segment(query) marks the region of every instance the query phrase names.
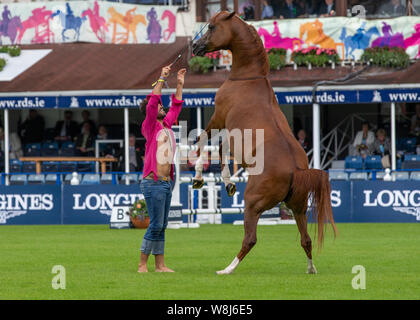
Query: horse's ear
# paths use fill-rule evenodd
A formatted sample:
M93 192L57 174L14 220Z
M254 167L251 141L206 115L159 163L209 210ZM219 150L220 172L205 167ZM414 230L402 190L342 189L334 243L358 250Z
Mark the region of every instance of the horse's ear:
M236 13L235 11L231 12L225 19L225 20L229 20L230 19L237 14Z

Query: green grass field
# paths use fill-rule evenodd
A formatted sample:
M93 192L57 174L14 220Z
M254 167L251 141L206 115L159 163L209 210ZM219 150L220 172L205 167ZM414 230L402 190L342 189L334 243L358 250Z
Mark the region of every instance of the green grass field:
M115 230L103 225L97 226L1 226L0 231L0 299L199 299L375 299L420 299L420 224L338 224L339 236L335 241L329 228L322 252L314 255L314 262L318 270L316 275L306 275L306 257L300 245L300 238L295 225L258 226L258 243L232 275L217 276L214 272L227 266L238 252L242 241L243 231L242 226L222 225L203 225L198 229L167 230L166 259L167 265L175 270L174 274L154 273L154 258L149 263L149 274L137 274L139 250L144 231L135 229ZM54 275L51 271L54 265L63 265L66 270L66 290L52 290L51 282ZM353 290L351 283L354 276L351 271L354 265L363 265L366 269L366 290Z

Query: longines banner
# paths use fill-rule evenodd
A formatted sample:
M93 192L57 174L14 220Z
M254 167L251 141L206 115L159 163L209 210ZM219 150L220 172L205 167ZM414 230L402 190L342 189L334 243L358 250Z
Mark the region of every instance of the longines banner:
M150 43L154 44L165 43L171 43L175 41L176 14L177 7L171 6L149 6L102 1L86 1L52 2L38 2L6 3L1 6L0 34L3 44L39 44L43 43L84 42L114 43L123 44Z
M386 46L403 48L412 59L420 57L419 47L420 43L420 17L405 17L390 19L383 19L367 20L359 18L336 17L283 20L266 20L249 23L255 27L264 44L266 49L281 48L291 51L312 46L328 49L335 49L341 58L359 60L364 50L373 47L382 47ZM222 52L221 65L231 64L227 52ZM195 30L198 38L206 32L206 28L199 33L204 24L197 24Z
M143 198L138 185L119 185L63 186L33 185L31 186L0 186L0 225L53 224L109 224L113 206L128 206L138 199ZM396 182L370 181L356 181L352 182L338 181L332 181L332 187L331 198L335 222L420 222L420 182L416 181ZM237 183L237 192L233 197L229 197L222 186L221 203L222 207L229 207L244 208L244 199L243 195L246 187L245 183ZM188 208L188 198L187 185L182 185L181 194L181 202L184 208ZM223 215L222 222L227 223L243 219L243 215Z

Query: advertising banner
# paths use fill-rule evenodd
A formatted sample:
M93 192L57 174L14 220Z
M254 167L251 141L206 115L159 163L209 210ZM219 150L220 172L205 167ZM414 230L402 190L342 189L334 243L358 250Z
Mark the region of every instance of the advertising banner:
M175 42L176 14L177 6L154 6L130 4L126 4L115 2L89 0L87 1L57 1L6 3L1 5L0 35L4 44L33 44L79 42L113 43L118 44L132 44L143 43L148 44L171 43Z
M45 186L31 185L29 186L0 186L0 225L29 225L34 224L38 225L43 224L62 224L61 189L57 186Z

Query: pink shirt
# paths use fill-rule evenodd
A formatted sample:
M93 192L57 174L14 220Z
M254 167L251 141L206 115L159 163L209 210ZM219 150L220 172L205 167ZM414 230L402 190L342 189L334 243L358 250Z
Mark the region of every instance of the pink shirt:
M148 96L149 100L146 110L146 117L142 124L142 135L146 138L145 155L143 174L143 178L153 172L154 180L157 181L157 161L156 156L158 143L157 140L160 132L163 128L162 124L157 120L158 110L158 103L162 104L161 99L161 95L156 95L152 93L152 94ZM173 149L173 154L175 154L176 145L175 142L175 138L171 128L177 119L182 108L183 100L176 99L174 94L171 95L172 104L167 114L163 120L163 125L168 128L171 136ZM170 174L171 179L174 180L174 166L172 162Z

